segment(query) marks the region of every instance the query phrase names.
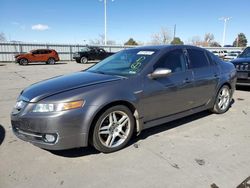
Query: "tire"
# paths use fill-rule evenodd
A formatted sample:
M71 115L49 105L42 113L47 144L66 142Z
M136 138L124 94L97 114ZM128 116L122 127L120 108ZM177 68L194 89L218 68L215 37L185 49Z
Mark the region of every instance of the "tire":
M109 153L117 151L125 147L131 138L133 134L135 121L131 112L126 106L118 105L120 106L115 106L108 109L101 114L95 124L94 127L92 138L92 144L94 148L101 152L105 153Z
M76 60L77 63L80 63L80 60Z
M51 65L55 64L55 59L53 58L49 58L47 62L46 63L46 64L50 64Z
M80 62L82 64L86 64L88 61L87 57L81 57Z
M231 97L231 92L230 88L226 85L223 85L220 89L217 95L216 100L214 106L211 110L213 112L219 114L225 113L230 107L231 99L232 95Z
M19 60L19 65L24 65L24 66L28 64L28 60L24 58L23 58Z

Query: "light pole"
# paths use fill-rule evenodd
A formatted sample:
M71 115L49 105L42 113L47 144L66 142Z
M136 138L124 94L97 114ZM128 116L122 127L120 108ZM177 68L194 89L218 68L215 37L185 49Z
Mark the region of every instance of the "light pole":
M104 2L104 43L106 47L107 44L107 0L99 0ZM114 0L111 1L113 2Z
M227 22L231 19L233 18L231 17L223 17L218 20L220 20L224 21L224 26L223 37L222 42L222 46L223 48L225 44L226 32L227 26Z

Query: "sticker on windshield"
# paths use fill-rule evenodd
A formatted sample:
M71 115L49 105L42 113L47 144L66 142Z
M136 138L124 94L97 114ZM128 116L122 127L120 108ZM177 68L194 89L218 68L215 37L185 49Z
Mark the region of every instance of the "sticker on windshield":
M139 55L152 55L156 52L152 51L140 51L136 54Z

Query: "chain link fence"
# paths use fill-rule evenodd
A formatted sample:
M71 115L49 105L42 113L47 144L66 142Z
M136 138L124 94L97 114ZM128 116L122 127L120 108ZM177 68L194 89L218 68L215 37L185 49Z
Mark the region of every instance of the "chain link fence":
M42 43L33 43L13 42L1 42L0 45L0 62L12 62L14 61L14 57L16 54L25 53L35 49L53 49L57 51L59 55L61 60L65 61L69 61L73 60L73 56L74 52L79 51L84 47L87 45L77 44L62 44ZM108 46L97 46L103 48L107 51L110 52L117 52L124 49L131 48L134 46L125 46L112 45ZM211 51L217 51L215 50L222 51L234 51L238 50L242 51L244 49L240 48L206 48Z

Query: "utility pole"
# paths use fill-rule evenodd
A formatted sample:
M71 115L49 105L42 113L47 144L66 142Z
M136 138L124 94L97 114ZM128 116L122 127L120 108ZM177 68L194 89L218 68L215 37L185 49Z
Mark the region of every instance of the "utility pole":
M174 26L174 35L173 39L175 39L176 35L176 23Z
M99 0L104 2L104 43L106 47L107 44L107 0ZM114 0L111 1L113 2Z
M237 42L236 47L239 47L239 34L237 37Z
M231 17L223 17L218 20L220 20L224 21L224 27L223 34L222 43L222 47L224 47L225 43L226 36L227 22L231 19L233 18Z
M104 38L105 36L104 40L104 44L106 47L107 43L107 0L104 0Z

